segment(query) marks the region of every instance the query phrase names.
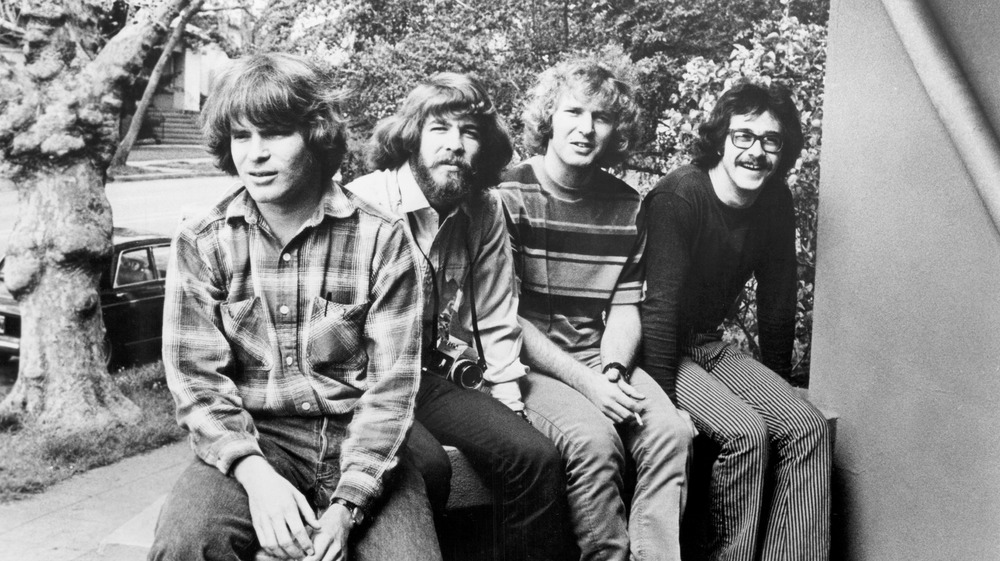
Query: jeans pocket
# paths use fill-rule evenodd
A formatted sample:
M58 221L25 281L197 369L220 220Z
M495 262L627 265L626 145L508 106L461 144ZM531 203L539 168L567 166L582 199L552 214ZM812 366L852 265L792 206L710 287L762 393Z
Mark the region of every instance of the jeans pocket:
M313 302L309 326L306 357L310 369L317 373L329 375L341 370L354 370L365 366L367 359L364 338L364 329L368 304L348 305L332 302L317 296Z
M221 305L221 314L223 326L237 359L245 370L261 370L270 371L272 367L272 351L268 335L270 327L262 302L257 296L251 299L234 302L226 302Z

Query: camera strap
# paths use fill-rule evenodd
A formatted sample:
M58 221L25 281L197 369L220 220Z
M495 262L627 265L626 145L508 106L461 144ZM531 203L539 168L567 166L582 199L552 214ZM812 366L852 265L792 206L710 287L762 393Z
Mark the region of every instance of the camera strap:
M475 284L475 263L468 245L466 243L466 251L469 264L469 269L468 273L469 277L471 318L472 322L473 332L474 339L479 357L478 363L480 367L485 372L487 367L485 357L484 350L479 331L477 318Z

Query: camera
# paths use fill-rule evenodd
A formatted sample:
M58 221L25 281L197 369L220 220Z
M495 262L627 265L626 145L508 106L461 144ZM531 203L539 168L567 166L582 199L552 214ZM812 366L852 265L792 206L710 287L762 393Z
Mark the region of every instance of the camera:
M450 337L448 341L441 340L436 348L429 349L424 355L422 362L422 374L428 373L443 377L466 389L480 390L484 385L484 367L480 365L478 355L475 350L467 344Z

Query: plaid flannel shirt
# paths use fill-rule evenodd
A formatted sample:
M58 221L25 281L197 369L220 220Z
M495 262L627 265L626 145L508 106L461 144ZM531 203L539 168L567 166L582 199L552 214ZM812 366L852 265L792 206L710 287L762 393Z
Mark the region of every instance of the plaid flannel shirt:
M178 423L190 431L193 449L203 460L228 474L235 461L250 454L260 454L253 416L313 416L353 414L340 450L341 480L332 497L345 499L366 509L381 492L384 476L396 464L396 456L411 424L419 376L421 293L411 250L403 224L333 185L298 235L284 248L271 232L243 187L232 191L204 217L183 223L173 245L166 286L163 351L168 383L177 404Z

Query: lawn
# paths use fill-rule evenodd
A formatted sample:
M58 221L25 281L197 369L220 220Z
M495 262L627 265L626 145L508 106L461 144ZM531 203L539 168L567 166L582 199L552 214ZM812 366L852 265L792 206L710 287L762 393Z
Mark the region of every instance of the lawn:
M35 428L0 430L0 503L16 500L43 491L48 487L75 474L116 462L124 458L154 449L181 439L186 435L175 422L173 401L166 386L162 362L129 368L113 375L119 388L141 409L143 416L134 426L93 434L86 437L56 438Z

